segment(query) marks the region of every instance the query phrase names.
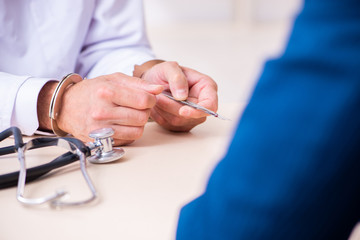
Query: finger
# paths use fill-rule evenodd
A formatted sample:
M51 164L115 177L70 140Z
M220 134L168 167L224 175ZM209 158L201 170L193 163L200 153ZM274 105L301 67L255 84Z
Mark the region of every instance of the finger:
M115 96L112 100L112 102L118 105L129 107L137 109L148 109L153 107L156 103L156 96L141 89L122 87L124 88L118 90Z
M144 90L148 92L156 95L161 93L164 89L164 86L162 85L155 84L151 84L144 80L139 78L133 77L120 73L113 73L115 74L106 75L107 78L115 82L119 85L117 88L126 87L128 87L140 89Z
M157 115L158 113L165 121L165 126L170 126L175 129L185 129L189 128L190 129L206 120L206 117L200 118L195 119L195 118L188 119L175 115L172 114L168 112L164 111L156 106L153 108ZM154 114L154 112L151 113ZM151 115L152 117L154 116L152 115Z
M184 105L186 106L182 106L179 110L179 116L189 119L192 118L198 119L196 118L202 118L210 115L205 112L194 108Z
M196 84L203 83L207 85L209 84L213 85L217 92L217 85L215 81L210 77L193 69L181 66L180 66L184 75L186 76L190 88L194 85Z
M197 103L198 105L203 107L214 112L216 112L218 108L218 101L217 94L207 94L205 90L204 93L202 92L199 97L199 99L188 97L188 101L196 103L196 101L198 101ZM179 109L179 115L188 118L199 118L205 116L209 116L209 114L208 114L203 111L195 109L191 107L185 105Z
M170 113L161 109L156 106L152 109L165 120L165 124L169 124L174 126L178 126L185 125L187 120L180 117Z
M158 112L155 108L153 108L151 109L150 118L156 122L161 126L164 126L167 122Z
M195 97L196 99L197 97L197 104L198 104L212 111L216 112L218 108L218 97L217 92L211 85L207 85L201 89ZM196 90L191 89L191 95L193 95L193 90L195 92L196 92ZM194 93L195 96L196 94L197 93Z
M209 115L205 113L204 112L185 105L168 98L168 97L162 95L158 95L157 97L157 101L156 106L164 111L169 113L173 115L180 116L187 118L199 118L204 117ZM190 102L196 103L197 101L196 99L192 98L188 98Z
M144 126L129 126L115 125L111 125L115 133L114 132L113 139L116 140L120 140L133 141L139 139L142 135L144 130Z
M182 70L188 81L190 89L189 96L190 97L194 97L199 98L200 102L202 98L204 96L217 97L218 86L217 85L215 81L210 77L195 70L189 68L183 67L181 67ZM198 96L200 95L198 94L203 95L203 96Z
M206 119L207 118L196 119L196 121L192 122L188 122L185 124L180 125L176 126L172 124L162 116L159 110L160 109L153 108L151 111L151 115L152 119L156 121L159 125L171 131L187 132L189 131L197 125L205 121Z
M134 140L125 140L118 139L114 140L113 146L123 146L128 145L134 142Z
M218 108L218 99L217 90L218 88L216 83L213 79L206 75L189 68L181 67L184 73L188 80L190 88L189 94L189 98L188 100L193 101L189 99L192 98L191 97L196 99L198 104L212 111L216 112ZM194 112L193 110L189 112ZM184 113L185 115L185 110Z
M161 94L157 96L156 97L156 106L166 112L168 112L172 114L173 115L179 115L179 109L184 105L167 97Z
M176 99L181 100L185 100L188 96L188 81L180 66L175 62L166 62L161 64L165 67L162 67L163 76L165 76L166 80L169 84L169 87L172 94Z
M150 113L150 109L143 110L139 110L131 108L119 106L118 107L108 108L100 108L97 112L92 114L93 119L98 122L105 122L109 124L112 124L128 126L144 126L148 120Z
M115 89L108 87L102 87L98 89L96 93L98 98L105 100L111 103L111 102L115 105L128 107L136 109L147 109L151 108L156 104L156 100L155 95L141 89L124 86Z

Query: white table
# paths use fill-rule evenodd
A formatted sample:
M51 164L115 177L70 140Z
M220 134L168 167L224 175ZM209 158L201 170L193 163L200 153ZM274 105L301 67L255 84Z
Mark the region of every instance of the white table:
M142 138L131 145L125 147L125 156L117 162L101 165L88 164L88 171L100 197L96 202L84 206L59 209L52 209L47 205L35 207L25 207L16 200L16 187L0 190L0 239L8 240L25 239L124 239L128 240L137 239L149 239L164 240L173 239L175 235L179 210L186 203L200 194L204 190L209 175L216 164L225 153L240 112L244 104L228 104L219 108L219 113L233 120L225 121L211 117L203 124L195 128L189 133L174 133L163 130L155 123L148 123ZM52 193L57 189L62 188L68 190L73 198L79 198L88 196L89 192L81 176L78 162L72 164L55 171L44 179L26 185L25 194L29 197L38 197ZM0 156L0 174L15 170L20 166L15 156ZM54 158L56 154L51 148L44 151L33 150L32 155L28 162ZM0 143L0 147L12 144L13 139ZM23 140L28 141L29 137Z

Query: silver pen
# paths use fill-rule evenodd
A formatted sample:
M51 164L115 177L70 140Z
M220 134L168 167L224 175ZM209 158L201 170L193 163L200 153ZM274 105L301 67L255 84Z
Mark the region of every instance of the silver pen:
M220 116L219 114L206 108L195 103L191 102L187 100L178 100L173 97L168 91L163 91L162 94L170 99L174 100L175 101L191 107L198 110L202 111L217 118L224 120L230 120L230 119Z

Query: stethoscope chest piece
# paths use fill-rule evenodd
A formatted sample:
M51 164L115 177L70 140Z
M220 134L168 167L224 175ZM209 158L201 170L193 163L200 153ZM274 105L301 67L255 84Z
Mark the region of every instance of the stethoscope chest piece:
M97 164L111 162L119 159L124 155L125 151L121 148L113 148L112 146L113 142L112 135L114 134L114 130L111 128L104 128L96 130L95 130L90 133L89 136L94 139L94 142L88 144L91 150L96 152L91 156L87 158L89 162Z

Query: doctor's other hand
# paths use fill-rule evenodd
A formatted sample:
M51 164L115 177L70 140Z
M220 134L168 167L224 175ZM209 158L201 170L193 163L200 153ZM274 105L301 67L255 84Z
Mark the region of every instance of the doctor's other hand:
M59 127L64 131L69 133L85 142L90 140L88 134L92 131L100 128L109 127L113 128L115 132L113 138L116 145L121 145L128 144L141 137L143 133L144 126L148 120L150 114L150 110L156 103L156 95L162 92L164 88L160 85L149 84L144 80L118 73L101 76L91 79L87 79L75 84L64 93L62 107L57 122Z
M189 68L181 66L175 62L163 62L153 66L142 75L142 79L152 84L160 85L164 85L165 89L169 90L177 100L188 100L216 112L218 107L217 83L208 76ZM165 128L172 131L189 131L197 125L203 123L208 115L203 112L177 102L172 100L161 94L156 96L157 99L156 104L151 110L150 117L160 125Z

